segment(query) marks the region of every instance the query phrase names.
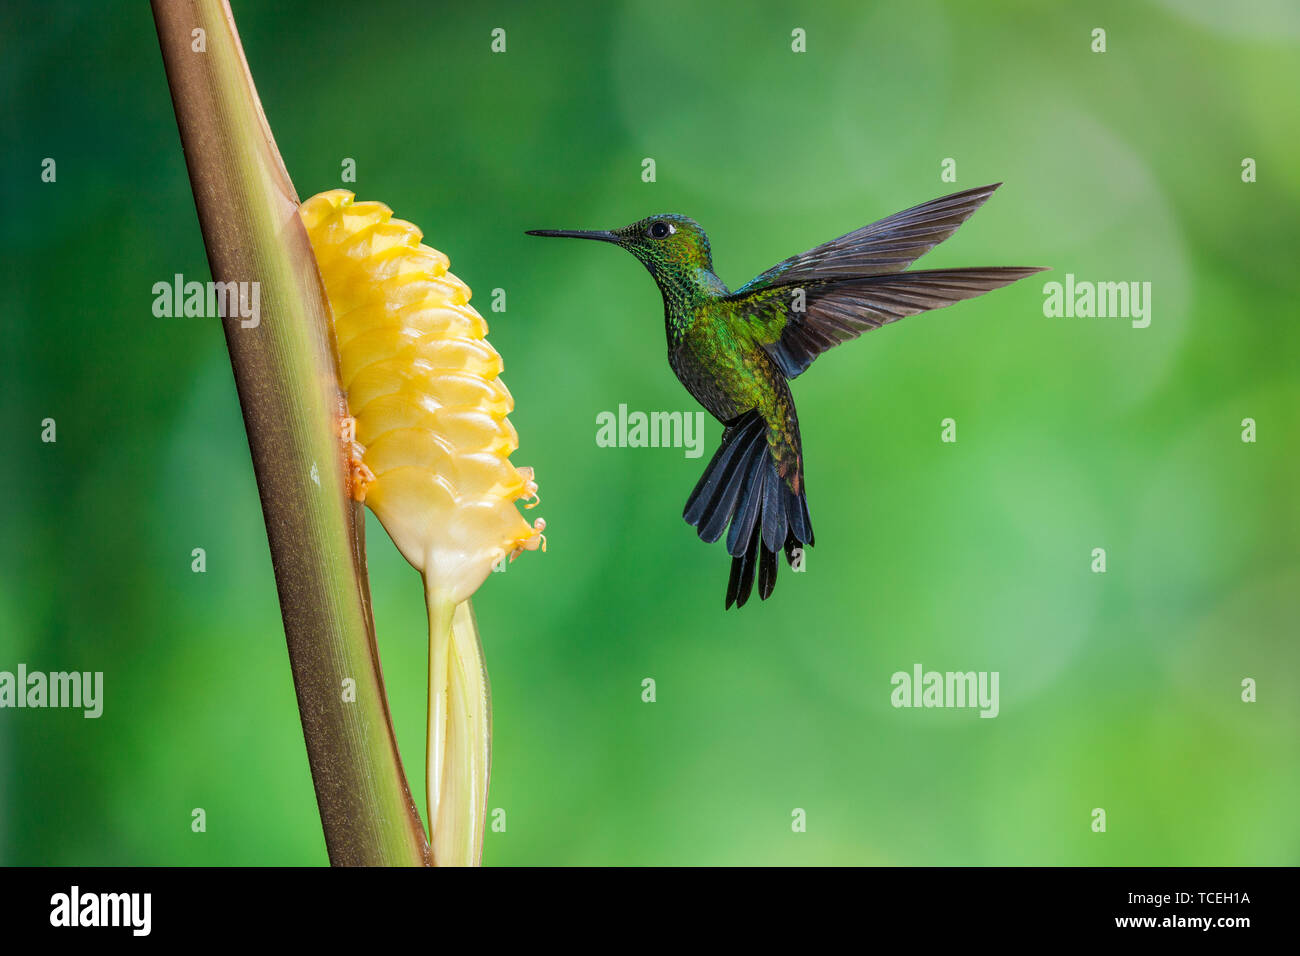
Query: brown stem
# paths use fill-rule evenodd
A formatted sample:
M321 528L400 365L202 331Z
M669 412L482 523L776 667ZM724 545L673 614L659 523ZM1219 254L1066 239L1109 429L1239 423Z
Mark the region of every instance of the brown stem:
M298 199L264 116L226 0L152 0L153 11L211 271L215 281L256 283L260 316L225 316L223 323L260 494L307 750L330 862L336 865L428 865L432 858L403 772L383 688L366 574L361 508L351 502L338 425L346 407L337 382L337 362L329 309L306 234L298 215Z

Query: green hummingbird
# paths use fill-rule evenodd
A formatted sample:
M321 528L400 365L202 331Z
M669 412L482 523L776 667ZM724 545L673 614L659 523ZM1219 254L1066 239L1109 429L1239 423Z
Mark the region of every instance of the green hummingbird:
M708 237L696 221L680 214L655 215L614 230L529 230L527 235L592 239L616 244L634 255L652 274L663 296L669 364L686 390L725 427L720 444L686 503L683 516L705 542L716 542L725 531L732 562L725 607L743 607L751 594L756 568L761 599L769 597L776 583L779 549L793 565L798 550L815 542L807 504L800 430L789 382L804 372L818 355L840 343L898 319L972 298L1042 270L1036 267L997 267L902 271L949 236L991 196L999 183L932 200L858 229L777 264L733 292L714 274Z

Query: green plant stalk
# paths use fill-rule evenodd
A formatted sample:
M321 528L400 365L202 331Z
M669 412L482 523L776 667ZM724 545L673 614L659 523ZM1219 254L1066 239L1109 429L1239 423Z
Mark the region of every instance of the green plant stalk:
M222 319L264 514L303 730L330 862L335 865L428 865L432 856L402 769L382 681L365 569L363 511L351 500L338 423L347 410L338 382L329 308L298 208L299 202L263 114L226 0L152 0L153 12L212 275L216 281L260 284L260 323L246 327L238 315ZM201 29L205 51L194 49Z

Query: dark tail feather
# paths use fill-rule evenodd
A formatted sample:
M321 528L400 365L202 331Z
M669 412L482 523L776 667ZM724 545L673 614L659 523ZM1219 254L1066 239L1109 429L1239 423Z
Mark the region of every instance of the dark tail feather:
M726 598L726 607L745 605L751 593L757 571L760 598L765 600L774 590L779 564L776 553L784 549L788 563L794 564L794 549L815 543L804 492L795 494L777 472L776 465L767 450L766 425L757 411L751 411L727 427L721 444L689 498L683 513L687 522L696 527L700 538L707 542L717 541L728 526L727 549L733 558Z

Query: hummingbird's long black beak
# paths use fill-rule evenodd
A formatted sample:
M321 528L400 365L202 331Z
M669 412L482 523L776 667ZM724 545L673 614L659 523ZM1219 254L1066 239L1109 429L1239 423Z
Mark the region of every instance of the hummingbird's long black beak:
M596 240L610 242L618 242L620 237L608 230L528 230L526 235L549 237L564 237Z

